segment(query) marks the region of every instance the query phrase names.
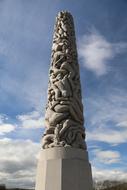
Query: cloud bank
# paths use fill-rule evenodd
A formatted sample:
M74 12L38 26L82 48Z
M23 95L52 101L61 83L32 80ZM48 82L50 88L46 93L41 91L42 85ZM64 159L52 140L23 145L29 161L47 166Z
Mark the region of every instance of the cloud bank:
M94 163L99 161L101 163L106 164L110 165L108 164L119 163L120 162L120 158L121 156L119 152L117 151L107 150L95 149L93 150L94 156L93 163L94 161Z
M116 90L110 91L109 95L103 96L98 96L90 97L87 99L87 103L89 106L89 110L88 115L89 119L89 123L87 134L87 140L90 141L98 141L107 143L111 145L116 145L122 143L126 143L127 141L127 124L126 126L127 118L127 104L126 99L127 101L127 96L126 91L115 89Z
M98 32L94 30L93 32L92 30L89 34L85 34L79 41L79 49L78 47L79 53L79 57L80 57L82 61L82 65L87 69L91 71L98 76L100 76L104 75L110 70L111 66L111 60L116 56L126 51L127 49L127 43L123 42L113 43L109 42L105 37Z
M7 133L14 131L16 127L16 125L14 125L8 122L8 117L7 119L6 115L0 115L0 135L5 135Z
M0 183L4 183L9 187L16 187L29 188L34 187L35 179L35 174L37 162L37 156L39 152L39 144L31 141L29 140L23 141L25 140L15 140L4 138L0 140L0 154L1 152L0 161Z
M21 127L26 128L31 128L29 129L36 128L43 128L44 126L44 119L38 111L34 111L29 113L28 113L24 115L18 115L17 118L20 123Z
M125 181L126 183L127 176L127 172L119 169L120 168L116 169L104 169L93 167L92 166L93 176L96 181L110 180L114 181L118 180L119 181Z

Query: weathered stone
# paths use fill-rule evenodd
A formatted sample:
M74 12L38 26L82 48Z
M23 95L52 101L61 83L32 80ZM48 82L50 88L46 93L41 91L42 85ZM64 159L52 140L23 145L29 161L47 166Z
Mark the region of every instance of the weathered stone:
M54 130L54 137L55 141L59 140L56 144L51 141L48 141L49 145L45 143L43 144L43 148L47 148L50 147L50 143L54 146L59 144L61 147L61 143L64 139L65 143L63 145L80 148L86 148L84 145L84 140L85 135L83 123L84 119L83 114L81 95L81 91L79 71L77 56L77 51L76 49L75 36L73 19L71 14L65 11L63 11L58 14L54 31L53 44L52 51L52 55L49 80L48 97L48 103L46 109L46 113L45 117L46 121L46 127L51 128L49 127L55 126L56 130ZM60 125L62 130L62 128L66 129L66 136L65 134L55 133L55 131L60 131L56 128ZM73 126L71 123L69 126L69 131L67 127L68 127L67 122L69 120L73 121ZM76 129L75 131L79 131L78 133L74 132L73 127L74 125ZM79 137L79 132L80 134L80 144L78 141ZM73 144L71 136L73 133ZM46 140L46 133L44 137ZM49 133L47 138L49 140ZM57 138L55 138L56 134ZM62 106L61 104L62 101ZM80 130L79 128L80 125ZM51 136L52 138L52 133Z
M91 167L89 163L86 144L85 141L85 133L83 111L83 107L81 99L81 88L80 83L79 68L77 58L77 53L75 40L74 27L72 16L67 11L63 11L58 14L58 16L56 20L56 24L54 34L52 51L51 66L49 74L48 97L48 102L46 107L45 122L46 128L42 140L42 149L39 157L35 190L92 190L92 180Z

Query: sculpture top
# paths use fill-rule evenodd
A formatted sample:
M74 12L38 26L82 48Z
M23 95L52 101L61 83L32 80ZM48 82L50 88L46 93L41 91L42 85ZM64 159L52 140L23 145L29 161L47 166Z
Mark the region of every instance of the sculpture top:
M81 148L86 149L85 140L84 142L85 137L85 133L83 125L84 124L83 111L83 107L81 99L81 89L79 71L79 67L77 57L77 53L75 36L73 18L69 12L65 11L61 11L57 16L54 31L52 50L51 59L51 64L49 72L48 98L48 102L46 108L45 121L46 129L42 141L42 148L48 148L58 146L69 146L77 148Z

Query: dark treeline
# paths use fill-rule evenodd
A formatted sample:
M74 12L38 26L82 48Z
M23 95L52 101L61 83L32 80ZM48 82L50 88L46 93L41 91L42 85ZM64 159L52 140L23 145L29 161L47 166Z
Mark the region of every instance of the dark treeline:
M127 183L118 184L118 183L117 181L115 185L115 182L106 181L101 183L103 184L101 185L95 185L95 186L94 190L127 190ZM35 189L31 189L17 188L5 188L7 187L3 184L0 185L0 190L33 190Z
M32 190L34 189L30 189L18 188L6 188L6 185L5 184L1 184L0 186L0 190Z
M127 190L127 183L123 183L125 184L121 184L111 187L103 189L105 190Z
M113 181L105 180L107 181L94 182L94 190L127 190L127 183L125 182L117 181Z

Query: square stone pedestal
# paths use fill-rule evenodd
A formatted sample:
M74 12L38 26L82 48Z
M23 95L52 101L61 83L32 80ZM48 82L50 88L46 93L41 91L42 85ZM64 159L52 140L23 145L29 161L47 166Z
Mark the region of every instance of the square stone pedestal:
M52 148L46 149L40 151L40 157L38 163L37 173L36 182L36 186L35 190L92 190L92 180L91 167L88 160L88 156L87 151L80 149L73 148L67 147L56 147Z

